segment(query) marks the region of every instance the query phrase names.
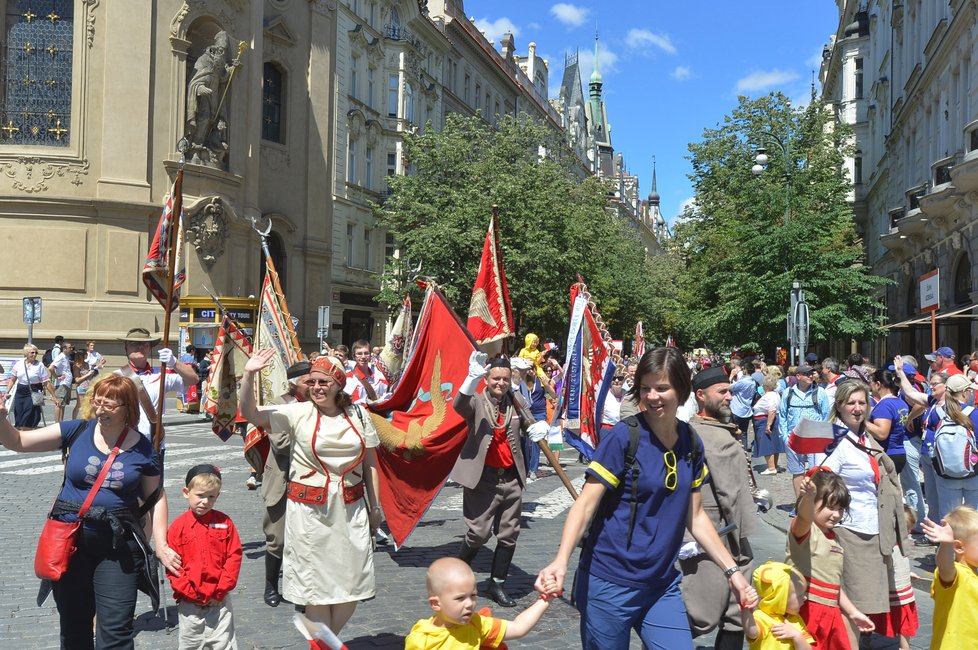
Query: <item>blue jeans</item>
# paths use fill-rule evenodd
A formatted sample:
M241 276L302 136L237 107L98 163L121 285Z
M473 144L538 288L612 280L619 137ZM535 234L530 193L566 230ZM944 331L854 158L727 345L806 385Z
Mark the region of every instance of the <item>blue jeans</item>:
M939 522L945 510L940 501L940 491L938 490L937 483L938 478L933 465L933 459L922 452L920 456L919 464L924 477L924 491L927 508L927 517L936 522Z
M803 475L809 469L814 466L815 454L798 454L788 445L786 440L786 453L785 451L787 471L793 476Z
M523 450L526 474L537 472L540 462L540 448L537 442L532 442L527 435L523 440Z
M691 650L693 646L689 623L680 588L681 573L669 584L663 587L635 588L618 585L588 574L579 568L576 584L575 596L579 612L582 646L583 650L625 650L629 649L631 629L635 629L647 649L654 650Z
M924 498L919 479L920 455L921 441L919 437L909 438L904 439L904 447L906 455L906 463L899 475L904 492L904 502L914 510L918 524L923 521L926 513Z
M937 492L939 496L941 517L945 516L950 510L959 505L965 505L978 509L978 476L964 479L949 479L937 475L936 480Z

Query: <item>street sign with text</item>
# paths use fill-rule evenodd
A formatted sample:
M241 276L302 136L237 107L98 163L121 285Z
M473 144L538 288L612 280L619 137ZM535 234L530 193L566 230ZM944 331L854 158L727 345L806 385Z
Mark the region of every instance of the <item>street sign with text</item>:
M920 284L919 291L921 312L929 312L937 311L939 307L939 286L940 276L939 269L934 269L920 277Z
M42 298L34 296L36 297L23 297L23 322L28 325L41 322L42 306Z

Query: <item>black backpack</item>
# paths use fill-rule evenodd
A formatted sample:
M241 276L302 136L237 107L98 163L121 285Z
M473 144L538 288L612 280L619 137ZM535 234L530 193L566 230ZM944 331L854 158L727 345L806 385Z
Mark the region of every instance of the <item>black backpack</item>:
M47 349L44 353L42 358L42 362L46 369L48 367L53 363L53 358L52 349Z

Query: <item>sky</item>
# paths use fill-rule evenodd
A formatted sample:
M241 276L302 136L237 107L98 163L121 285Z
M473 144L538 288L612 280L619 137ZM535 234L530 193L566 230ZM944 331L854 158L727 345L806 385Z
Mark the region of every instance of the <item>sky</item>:
M544 0L464 0L465 12L497 47L504 32L514 33L517 53L525 56L530 42L536 42L538 54L549 61L550 97L557 97L566 53L579 51L584 97L594 62L595 30L598 34L598 61L614 149L623 153L627 170L640 178L640 193L646 197L650 190L654 156L656 164L662 213L670 224L694 195L689 178L688 143L701 141L704 129L715 127L736 106L738 94L756 97L780 90L799 106L809 103L813 70L817 73L823 47L838 27L838 11L833 0L707 0L703 2L656 0L594 0L569 3Z

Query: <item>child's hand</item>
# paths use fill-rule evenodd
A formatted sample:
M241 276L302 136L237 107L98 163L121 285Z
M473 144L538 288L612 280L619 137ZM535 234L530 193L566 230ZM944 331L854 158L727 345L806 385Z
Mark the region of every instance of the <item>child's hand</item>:
M810 496L814 499L816 492L816 487L810 476L806 476L802 481L799 487L799 495L802 497L806 497Z
M867 633L875 631L875 625L869 617L857 610L851 613L849 617L859 630Z
M559 597L560 593L557 585L557 581L551 577L548 577L543 583L544 592L541 595L541 599L548 601Z
M954 534L951 526L947 524L946 520L942 519L940 525L936 524L927 517L921 524L922 529L929 540L934 543L946 543L950 544L954 542Z
M794 626L788 623L779 623L772 626L771 630L772 634L776 639L783 640L793 640L802 636L801 630Z

